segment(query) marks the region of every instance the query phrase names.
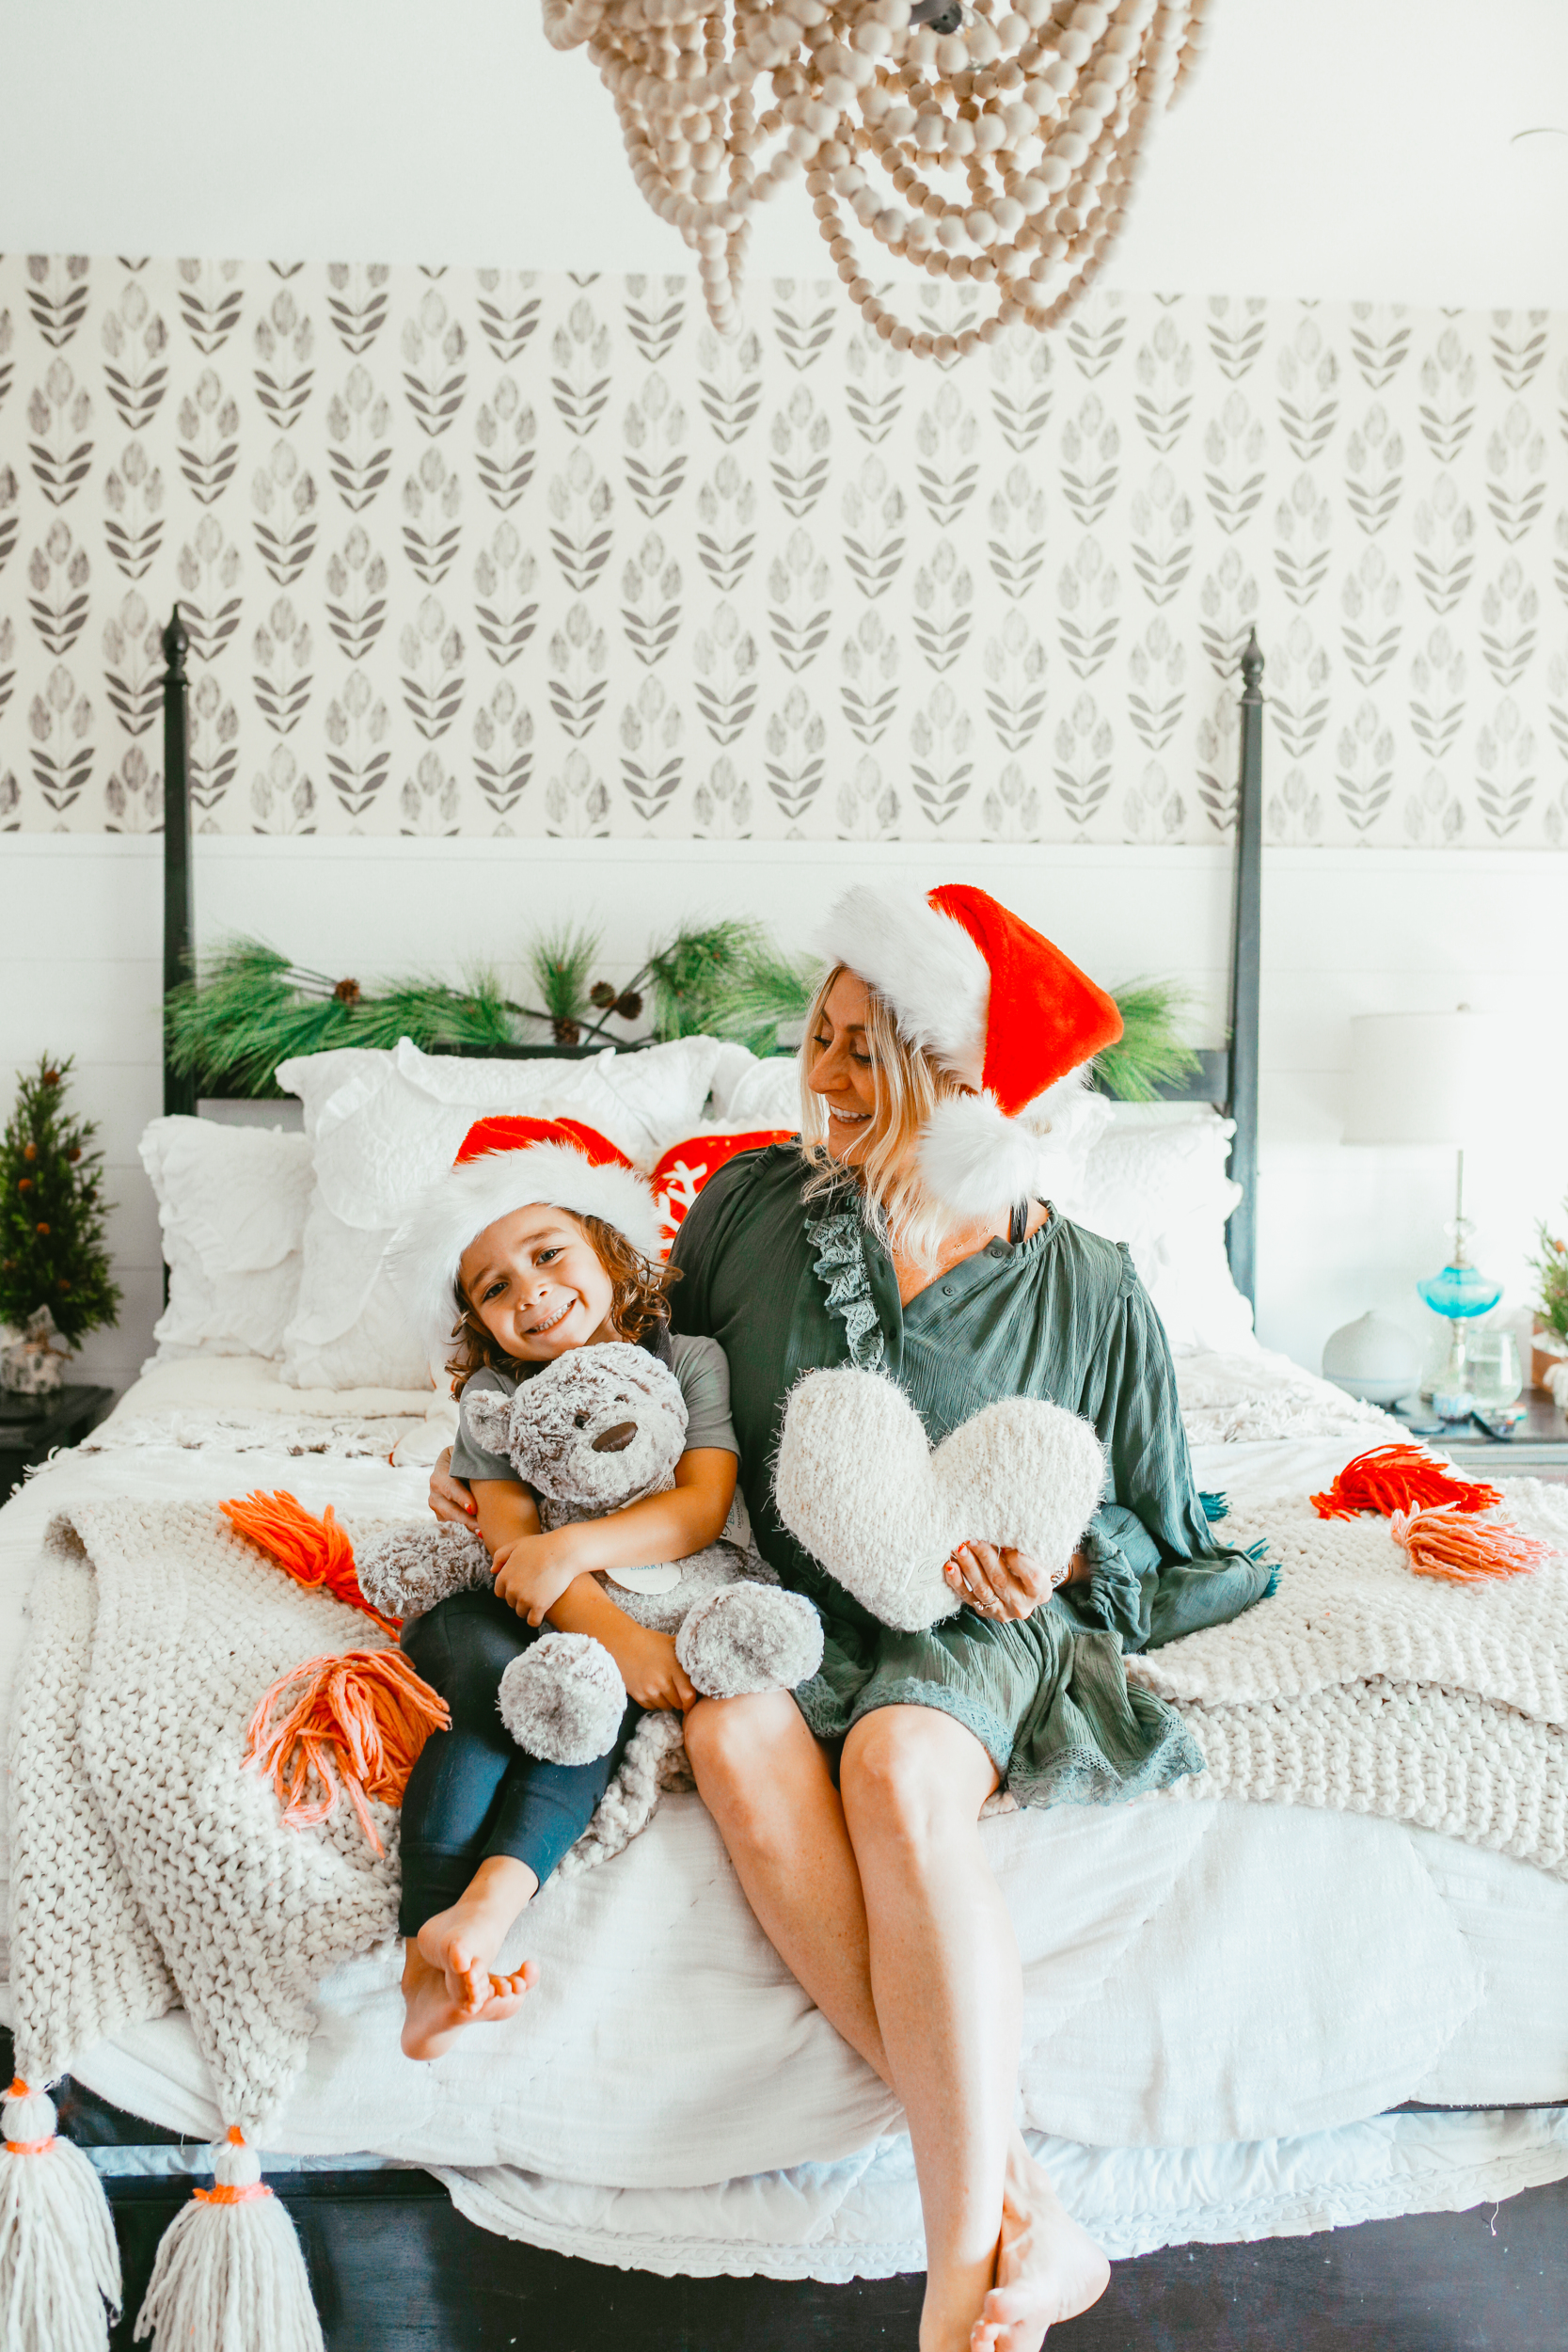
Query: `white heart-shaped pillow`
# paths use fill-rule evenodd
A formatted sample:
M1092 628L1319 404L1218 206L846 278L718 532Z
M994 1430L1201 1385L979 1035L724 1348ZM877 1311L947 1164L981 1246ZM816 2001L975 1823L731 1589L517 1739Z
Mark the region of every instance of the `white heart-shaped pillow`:
M1101 1442L1089 1422L1057 1406L1028 1398L1005 1399L984 1407L932 1451L918 1415L902 1391L882 1375L844 1367L807 1374L789 1396L775 1470L775 1494L784 1524L813 1557L882 1623L899 1629L922 1629L956 1613L960 1604L942 1580L942 1568L958 1545L970 1539L1020 1549L1053 1571L1064 1568L1104 1492L1105 1464Z

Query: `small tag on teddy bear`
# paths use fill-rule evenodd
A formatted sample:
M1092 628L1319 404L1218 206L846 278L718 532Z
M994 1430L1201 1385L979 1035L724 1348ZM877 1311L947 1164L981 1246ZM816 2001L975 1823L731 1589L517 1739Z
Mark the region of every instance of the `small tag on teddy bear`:
M625 1567L603 1571L607 1581L630 1592L652 1595L663 1594L675 1588L682 1581L683 1570L681 1564L659 1564L639 1567Z

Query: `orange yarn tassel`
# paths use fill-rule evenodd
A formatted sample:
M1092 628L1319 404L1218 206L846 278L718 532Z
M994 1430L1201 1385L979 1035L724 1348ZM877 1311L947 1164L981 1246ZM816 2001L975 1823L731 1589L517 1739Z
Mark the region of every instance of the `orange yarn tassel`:
M1481 1522L1454 1505L1393 1516L1390 1531L1394 1540L1405 1549L1411 1569L1418 1574L1463 1582L1477 1582L1535 1570L1550 1557L1549 1547L1526 1535L1510 1522Z
M1447 1505L1466 1513L1491 1509L1502 1501L1499 1490L1488 1485L1458 1478L1420 1447L1395 1443L1362 1454L1345 1466L1326 1491L1309 1497L1320 1518L1352 1518L1364 1511L1385 1515Z
M367 1805L367 1798L399 1806L411 1771L431 1731L451 1727L450 1710L398 1649L362 1649L310 1660L281 1677L258 1704L248 1728L245 1767L270 1772L280 1803L284 1826L298 1829L321 1822L333 1811L345 1789L368 1843L377 1855L385 1851Z
M300 1584L326 1591L331 1597L369 1616L383 1631L395 1636L402 1621L383 1614L365 1600L358 1584L352 1545L329 1503L319 1519L284 1489L269 1494L258 1490L245 1498L222 1502L218 1506L237 1531L262 1550Z

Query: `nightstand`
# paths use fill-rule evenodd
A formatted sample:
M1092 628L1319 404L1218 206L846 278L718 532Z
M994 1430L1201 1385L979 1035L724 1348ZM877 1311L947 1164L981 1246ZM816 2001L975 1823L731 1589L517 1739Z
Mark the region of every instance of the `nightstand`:
M1498 1475L1534 1475L1568 1484L1568 1417L1543 1390L1526 1389L1518 1401L1528 1406L1528 1416L1510 1439L1499 1439L1483 1431L1475 1422L1450 1425L1442 1436L1424 1437L1420 1442L1450 1455L1466 1473L1473 1469ZM1429 1406L1412 1414L1402 1407L1391 1407L1402 1417L1423 1424L1432 1418Z
M67 1386L44 1397L24 1397L0 1391L0 1502L21 1486L25 1469L44 1459L54 1449L75 1444L104 1417L115 1401L116 1391L108 1387Z

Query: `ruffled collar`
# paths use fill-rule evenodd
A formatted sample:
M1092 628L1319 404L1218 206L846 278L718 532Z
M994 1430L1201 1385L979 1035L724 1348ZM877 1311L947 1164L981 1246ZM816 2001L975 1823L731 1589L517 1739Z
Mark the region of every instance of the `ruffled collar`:
M806 1236L818 1252L813 1269L823 1285L826 1310L843 1324L851 1364L863 1370L886 1370L886 1343L872 1294L863 1244L863 1224L857 1206L837 1206L806 1224Z

